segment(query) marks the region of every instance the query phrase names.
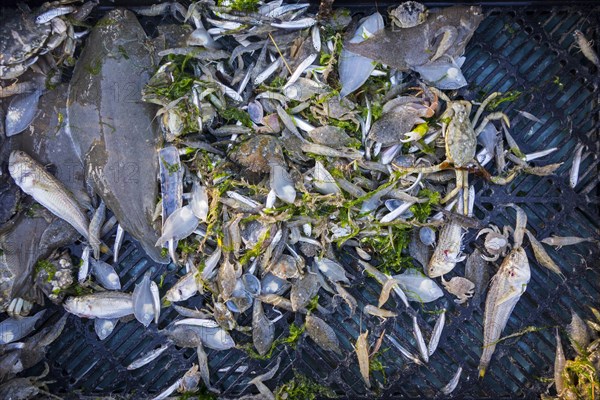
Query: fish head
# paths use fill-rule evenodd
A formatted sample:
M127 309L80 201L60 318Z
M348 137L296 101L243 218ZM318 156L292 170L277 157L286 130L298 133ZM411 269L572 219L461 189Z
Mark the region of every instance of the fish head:
M519 247L512 250L507 257L505 262L509 263L507 265L507 277L513 284L520 285L518 284L525 285L529 282L531 276L529 264L526 253L523 248Z
M9 160L9 170L10 174L20 188L26 188L32 186L35 180L35 174L34 170L35 162L27 153L19 150L16 150L11 152Z

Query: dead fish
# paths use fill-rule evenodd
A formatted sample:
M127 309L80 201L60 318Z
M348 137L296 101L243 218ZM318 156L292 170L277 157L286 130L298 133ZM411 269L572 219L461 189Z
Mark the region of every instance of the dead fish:
M15 318L8 318L0 323L0 344L3 345L17 341L28 335L34 331L36 323L41 319L45 312L45 310L41 310L33 316L29 317Z
M98 337L101 341L105 339L112 333L118 322L118 319L106 319L96 318L94 321L94 329Z
M302 276L293 283L290 295L290 299L293 311L298 311L298 310L306 307L317 294L320 288L320 284L318 276L316 274L308 273Z
M68 130L79 158L84 164L94 190L104 201L126 231L138 240L148 255L156 262L167 263L168 259L161 255L161 249L155 246L158 236L152 225L152 217L158 192L157 177L159 172L158 159L156 155L160 134L157 124L153 119L156 113L155 106L131 99L115 98L115 87L130 87L133 93L139 93L147 82L153 69L151 53L145 45L147 38L143 29L132 12L122 9L116 9L108 12L92 30L85 46L77 61L69 87L67 114ZM98 73L90 74L88 70L90 66L98 66ZM114 36L114 32L119 32L118 41ZM86 90L92 86L94 90Z
M308 335L317 345L325 350L333 351L333 352L341 356L341 351L339 345L339 341L333 329L321 319L313 315L310 314L306 316L306 331Z
M75 199L73 195L66 187L26 153L22 151L13 151L10 156L9 167L9 172L17 184L23 191L31 196L39 203L55 215L71 224L79 233L87 239L88 235L89 220L84 212Z
M22 93L13 97L8 107L5 118L5 134L7 138L18 134L25 130L33 121L38 111L38 104L42 91L38 89L30 93Z
M204 383L206 387L210 390L211 386L210 381L210 371L208 361L208 356L201 343L197 348L197 353L200 376Z
M118 318L130 315L134 313L132 298L131 294L111 291L99 292L89 295L73 297L68 297L64 303L64 307L67 312L85 318L94 318L109 319Z
M565 368L566 364L566 360L558 329L557 327L555 334L556 340L556 352L554 364L554 381L557 394L560 396L563 391L565 387L565 384L563 376L563 372Z
M90 254L92 250L90 246L85 246L82 251L81 262L78 273L78 283L82 283L86 280L89 275L90 255Z
M195 270L185 275L176 282L167 292L165 297L168 301L173 302L178 302L183 301L188 299L194 295L198 292L198 287L195 276Z
M571 188L576 188L579 178L579 170L582 158L583 148L584 150L584 145L579 143L576 147L575 154L573 158L572 165L570 172L569 179L569 183Z
M457 263L463 261L466 257L461 254L462 247L463 227L457 222L451 219L447 224L442 227L437 245L429 262L427 269L427 275L431 278L439 277L453 270Z
M388 334L384 335L400 352L403 356L415 363L419 365L423 365L423 362L408 350L404 347L392 336Z
M252 314L252 336L254 345L259 354L264 356L270 349L274 341L275 329L270 320L265 316L262 304L259 299L255 299Z
M435 323L430 340L428 346L428 355L431 356L435 351L437 349L442 332L445 325L446 314L446 310L444 308Z
M454 375L448 384L441 389L441 391L444 395L448 396L449 395L454 391L458 384L463 370L462 366L459 366L459 367Z
M421 357L426 364L429 360L429 353L428 348L425 342L419 325L417 319L417 317L413 315L412 317L413 323L413 334L415 338Z
M158 156L159 158L162 204L162 210L163 230L167 219L175 210L182 208L183 190L183 169L180 161L178 149L173 145L160 149Z
M101 201L91 220L88 230L89 243L92 248L95 260L100 257L100 253L101 239L100 240L102 226L104 222L106 209L105 205L103 201Z
M571 317L572 315L571 323L567 327L567 331L572 344L576 351L580 353L588 346L591 341L591 336L587 326L581 317L573 310L571 310Z
M553 236L542 239L541 242L549 245L554 246L559 250L563 246L575 245L586 242L596 243L599 241L591 237L572 237L574 236L562 237L554 235Z
M261 302L269 304L275 307L282 308L288 311L306 313L306 309L302 308L298 310L293 309L291 301L284 297L274 294L266 294L257 297Z
M121 286L120 279L113 266L101 260L96 260L92 258L90 261L92 267L91 272L101 286L102 285L105 289L112 290L120 290Z
M530 278L530 271L529 264L525 251L520 247L515 247L503 261L495 276L492 278L492 282L487 296L484 315L484 331L483 350L479 365L479 376L483 378L495 349L498 340L514 308L522 295L525 291Z
M120 249L124 236L125 231L124 230L120 224L118 224L117 229L114 245L113 252L113 262L116 263L118 262L119 253Z
M489 279L489 266L487 261L482 258L482 252L477 248L468 256L465 266L465 278L474 283L475 287L473 296L476 301L481 296L487 287Z
M149 273L146 273L142 279L141 282L136 284L132 296L135 318L147 328L155 316L155 304L152 292L151 291L151 282Z
M164 344L159 347L155 349L149 351L142 355L132 362L127 366L127 370L134 370L142 367L143 366L148 364L159 357L165 351L170 347L170 344Z
M355 349L357 356L361 375L365 383L366 387L370 389L371 385L369 377L369 348L367 336L368 338L368 330L358 336Z
M531 243L535 258L539 263L542 266L561 276L563 275L561 271L559 266L555 263L545 250L543 246L534 236L529 230L525 230L526 233Z
M153 302L154 320L157 325L158 323L161 311L161 304L159 291L158 286L155 281L151 281L150 284L150 291L152 298Z

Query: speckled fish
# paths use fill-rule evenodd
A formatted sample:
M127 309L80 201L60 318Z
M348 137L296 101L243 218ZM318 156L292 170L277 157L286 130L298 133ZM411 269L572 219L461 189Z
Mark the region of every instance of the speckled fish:
M44 314L46 310L42 310L30 317L14 318L8 318L0 323L0 344L3 345L17 341L30 334L35 329L35 325L41 318Z
M59 181L52 175L45 170L43 166L38 163L26 153L22 151L13 151L10 156L9 167L9 172L19 187L26 193L30 195L39 203L55 215L71 224L79 233L87 239L88 235L88 231L89 221L85 213L75 199L72 193Z
M306 323L305 325L307 334L317 345L325 350L332 351L341 356L341 351L339 345L339 341L333 329L323 320L313 315L310 314L306 316Z
M484 376L496 346L496 344L514 308L522 295L525 291L530 278L530 269L526 254L522 247L516 247L505 258L492 281L486 300L484 316L484 329L483 350L478 369L480 377Z
M558 249L557 250L565 246L574 245L586 242L598 243L598 240L591 237L577 237L571 236L563 237L554 235L543 239L539 242L554 246Z
M105 339L112 333L118 322L118 319L104 319L98 318L94 320L94 329L98 337L101 341Z
M153 295L150 287L151 282L149 273L146 273L141 282L136 284L132 296L135 318L146 327L151 323L155 316Z
M38 111L38 102L41 95L42 91L38 89L30 93L25 93L19 94L13 97L7 109L5 120L5 133L7 137L10 137L18 134L25 130L31 123L34 119Z
M542 244L535 238L533 234L526 229L526 233L532 246L533 251L536 259L540 265L546 268L559 275L563 275L559 267L548 254L545 250Z
M76 64L70 84L67 114L69 132L79 157L86 167L86 174L91 181L94 190L104 201L126 231L138 240L148 255L154 260L161 263L168 262L167 258L161 255L161 249L155 246L158 236L152 225L152 217L158 192L157 178L158 170L157 144L160 139L160 133L154 118L155 106L141 102L141 91L153 70L151 53L145 48L146 35L132 12L121 9L116 9L108 12L92 31Z
M475 284L473 299L477 301L484 292L487 287L490 273L488 262L482 258L482 254L480 250L476 248L467 258L465 266L465 278L466 278Z
M68 297L64 303L64 307L67 312L85 318L95 318L110 319L123 317L134 314L133 305L131 294L111 291L100 292L89 295L74 297Z
M316 274L308 273L298 279L293 283L290 295L290 299L293 311L297 311L305 307L319 291L320 287L319 277Z
M274 341L275 329L270 320L265 316L262 304L259 299L255 299L252 314L252 336L254 345L259 354L264 356L270 349Z
M571 310L571 323L567 327L567 331L569 335L569 338L573 346L578 353L582 353L591 341L591 336L588 328L586 324L580 316L573 310Z
M100 285L109 290L120 290L121 286L120 279L113 266L101 260L96 260L92 258L90 261L92 267L91 270L92 275L94 276Z

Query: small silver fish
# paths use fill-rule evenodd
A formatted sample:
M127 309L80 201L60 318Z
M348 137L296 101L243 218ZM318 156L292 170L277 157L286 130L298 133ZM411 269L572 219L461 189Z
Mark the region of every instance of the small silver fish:
M124 231L123 227L119 224L118 223L117 230L114 244L113 253L113 262L116 263L118 262L119 253L120 249L124 236L125 231Z
M64 307L67 312L85 318L92 318L112 319L132 315L134 311L133 306L132 298L131 294L111 291L99 292L89 295L73 297L68 297L64 303Z
M53 19L59 16L65 15L71 13L77 9L71 6L62 6L60 7L56 7L49 10L37 16L35 20L36 24L44 24L49 22Z
M185 275L181 278L167 291L166 295L166 299L171 302L178 302L183 301L188 299L194 295L198 292L198 287L195 276L195 270Z
M462 366L460 366L457 370L455 374L448 384L441 389L441 391L444 395L448 396L449 395L454 391L458 384L463 370Z
M163 345L144 354L135 360L127 366L127 370L134 370L140 368L145 365L146 365L156 359L170 347L170 344L163 344Z
M437 320L436 320L428 346L428 355L431 356L435 351L437 349L442 332L445 325L445 321L446 309L443 309Z

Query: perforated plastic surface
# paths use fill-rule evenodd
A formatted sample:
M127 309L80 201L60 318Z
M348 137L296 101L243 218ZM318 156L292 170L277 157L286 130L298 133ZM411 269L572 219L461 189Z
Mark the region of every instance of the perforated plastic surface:
M598 180L598 158L600 125L599 72L573 45L573 30L578 29L600 44L600 7L566 8L505 8L490 10L468 47L463 71L470 85L462 94L467 98L474 98L481 92L518 90L523 93L519 100L500 106L511 118L513 135L524 154L556 146L558 151L532 163L536 165L564 162L555 175L547 177L520 175L509 186L494 186L472 177L477 191L475 216L485 224L514 225L514 212L498 205L509 203L519 204L529 216L528 228L540 239L555 234L562 236L598 236L600 227ZM465 369L454 395L458 397L536 397L548 387L539 378L551 376L555 345L552 326L564 327L569 321L571 308L587 318L591 315L586 305L597 304L600 294L599 250L595 244L582 244L548 251L566 275L566 280L539 266L527 244L532 276L528 288L517 305L504 332L504 336L534 325L541 330L501 342L497 348L485 379L479 381L476 371L482 347L482 315L485 296L464 306L456 305L448 295L442 302L447 309L447 322L437 351L426 366L418 366L407 361L385 340L382 360L387 378L374 372L375 387L381 395L426 398L435 397L461 364ZM146 329L138 322L119 323L114 332L102 343L94 334L93 321L70 316L64 334L51 346L47 356L51 367L52 391L66 396L119 394L129 398L147 398L172 384L197 360L194 350L171 347L155 361L136 371L127 371L125 367L142 353L160 345L164 341L154 324ZM308 338L302 338L296 350L282 345L268 362L248 358L242 350L208 353L212 382L227 398L253 392L246 384L254 376L263 373L281 357L282 361L278 374L266 384L272 388L290 379L296 370L346 397L368 396L361 379L352 345L361 330L369 329L371 339L385 330L416 354L410 314L402 311L398 318L383 322L357 314L350 318L345 307L330 315L321 315L336 331L343 349L343 357L320 350ZM147 269L155 280L168 271L161 294L180 276L173 265L159 266L149 261L127 235L117 269L125 291L130 291ZM377 302L381 286L360 273L350 253L340 254L348 272L356 278L350 291L361 307ZM588 147L580 171L580 182L574 191L567 182L574 148L579 140ZM427 341L437 316L427 311L443 306L439 302L424 306L414 305ZM288 313L277 325L277 335L287 335L287 326L295 319L299 326L304 318ZM178 315L171 307L163 310L158 328L163 328ZM471 253L476 232L470 229L466 237L466 252ZM542 121L534 122L518 114L517 110L527 111ZM320 303L326 307L332 298L321 290ZM403 311L404 305L391 303L388 307ZM248 366L246 373L234 372L238 366ZM267 316L273 318L277 315L266 305ZM455 271L462 275L465 265L461 262ZM250 315L240 320L242 325L250 323ZM191 305L201 306L197 297ZM112 244L114 232L107 241Z

